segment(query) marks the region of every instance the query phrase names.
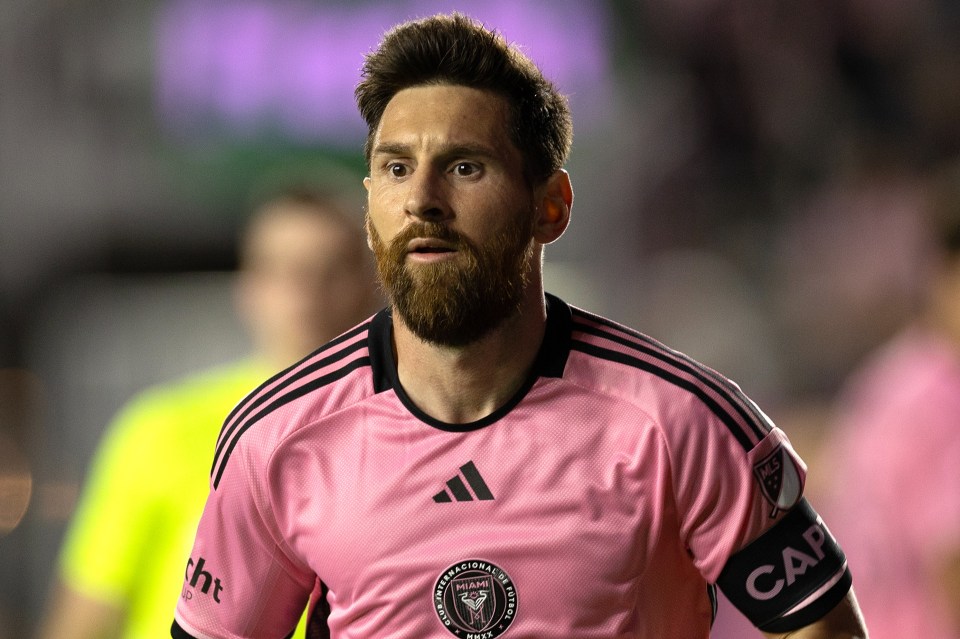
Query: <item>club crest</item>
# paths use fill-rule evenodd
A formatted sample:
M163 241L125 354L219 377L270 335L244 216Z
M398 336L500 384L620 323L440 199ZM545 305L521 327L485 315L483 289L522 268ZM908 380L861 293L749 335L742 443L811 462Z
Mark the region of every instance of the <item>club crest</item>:
M753 466L754 474L760 485L763 494L773 507L769 517L774 518L780 511L789 510L799 502L802 492L802 482L799 469L792 456L781 443L772 453Z
M434 606L441 622L453 635L466 639L491 639L502 635L514 620L517 609L517 595L513 581L500 567L482 560L465 560L452 565L441 574L434 589Z

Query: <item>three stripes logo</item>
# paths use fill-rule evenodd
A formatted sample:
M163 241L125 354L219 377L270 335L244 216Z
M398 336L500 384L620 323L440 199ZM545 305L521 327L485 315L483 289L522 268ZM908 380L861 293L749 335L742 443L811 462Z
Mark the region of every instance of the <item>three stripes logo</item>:
M460 473L446 482L447 488L433 496L433 501L439 503L464 502L478 500L485 501L494 500L494 496L483 479L473 462L470 461L460 467Z

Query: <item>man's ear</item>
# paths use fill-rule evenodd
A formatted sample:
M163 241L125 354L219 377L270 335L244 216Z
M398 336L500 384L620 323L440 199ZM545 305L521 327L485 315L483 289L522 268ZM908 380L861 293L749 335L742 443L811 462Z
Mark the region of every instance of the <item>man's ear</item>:
M536 209L536 218L534 232L534 239L541 244L548 244L554 242L563 234L569 223L573 200L572 186L568 172L563 169L558 169L547 181L545 185L538 190L538 199Z

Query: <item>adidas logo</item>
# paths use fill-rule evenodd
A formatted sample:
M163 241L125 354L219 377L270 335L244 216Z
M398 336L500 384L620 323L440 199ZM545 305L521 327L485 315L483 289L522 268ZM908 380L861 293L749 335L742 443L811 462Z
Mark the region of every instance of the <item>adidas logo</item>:
M473 462L471 461L460 467L461 474L455 476L446 482L449 492L445 489L432 497L435 503L443 503L473 501L475 498L479 500L493 500L494 497Z

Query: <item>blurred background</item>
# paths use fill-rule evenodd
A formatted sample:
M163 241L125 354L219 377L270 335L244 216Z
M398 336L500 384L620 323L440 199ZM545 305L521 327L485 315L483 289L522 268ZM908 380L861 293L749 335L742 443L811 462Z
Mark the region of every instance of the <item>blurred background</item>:
M817 445L838 386L861 358L902 324L915 301L924 245L916 214L928 171L956 155L960 139L960 5L946 0L810 0L800 3L763 0L489 0L479 3L432 0L4 0L0 5L0 638L29 636L48 592L55 556L97 440L109 419L131 394L153 383L244 353L247 346L233 316L229 289L237 230L257 190L283 179L334 181L355 188L360 215L363 128L351 95L363 57L390 25L411 17L455 9L470 13L519 43L571 99L576 137L569 166L576 194L573 225L547 253L547 288L575 303L641 329L734 378L789 434L812 467L811 481L829 481L828 470L817 474Z

